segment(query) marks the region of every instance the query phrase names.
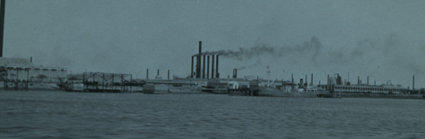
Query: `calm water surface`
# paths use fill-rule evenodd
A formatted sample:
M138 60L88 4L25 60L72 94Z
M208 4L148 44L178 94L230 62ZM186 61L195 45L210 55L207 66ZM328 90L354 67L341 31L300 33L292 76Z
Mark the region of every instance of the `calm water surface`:
M298 138L425 138L425 100L401 99L373 99L349 98L335 99L313 98L283 98L232 96L205 94L164 94L160 95L138 94L84 93L50 92L32 92L0 91L0 138L150 138Z

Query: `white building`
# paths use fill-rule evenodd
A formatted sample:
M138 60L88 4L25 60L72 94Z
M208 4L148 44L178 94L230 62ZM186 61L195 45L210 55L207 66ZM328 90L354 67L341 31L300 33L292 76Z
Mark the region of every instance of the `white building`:
M57 68L50 67L46 67L38 65L35 65L28 60L29 59L17 58L10 58L0 57L0 80L17 81L23 81L46 82L58 82L66 78L67 71L65 68L55 67Z

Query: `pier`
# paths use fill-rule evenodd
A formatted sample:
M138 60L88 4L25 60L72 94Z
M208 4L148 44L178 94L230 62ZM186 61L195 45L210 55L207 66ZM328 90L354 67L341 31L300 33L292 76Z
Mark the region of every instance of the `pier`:
M66 90L73 91L96 92L126 92L141 91L141 87L145 84L145 81L141 80L133 80L132 75L130 74L115 73L93 72L85 72L81 74L79 74L69 75L68 80L65 86L66 86Z

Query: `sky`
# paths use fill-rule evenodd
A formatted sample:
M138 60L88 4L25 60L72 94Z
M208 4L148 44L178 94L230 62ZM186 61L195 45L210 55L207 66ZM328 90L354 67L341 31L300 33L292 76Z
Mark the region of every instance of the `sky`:
M232 68L238 68L240 77L251 75L269 79L289 80L292 73L297 80L313 73L316 85L320 81L324 83L328 74L333 75L338 73L346 80L350 74L350 81L355 83L358 75L364 82L369 75L372 83L375 79L380 84L388 81L405 86L411 86L412 75L416 76L416 87L425 87L425 61L423 57L425 53L425 18L423 18L425 1L420 0L242 0L85 0L6 0L4 56L9 57L33 58L35 64L56 67L67 67L70 72L75 73L86 71L128 73L137 78L144 78L147 67L153 71L159 68L163 76L169 68L173 76L185 77L190 74L191 55L197 53L198 41L203 41L203 50L211 52L225 52L220 61L220 73L223 78L232 74ZM150 72L152 77L156 72Z

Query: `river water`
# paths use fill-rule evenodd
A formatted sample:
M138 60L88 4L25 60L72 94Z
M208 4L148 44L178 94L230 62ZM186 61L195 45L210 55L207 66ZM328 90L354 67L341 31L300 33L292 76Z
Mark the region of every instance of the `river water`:
M284 138L417 138L425 138L425 100L413 99L384 99L350 98L335 99L329 98L285 98L234 96L207 94L149 94L127 93L123 94L115 93L81 93L34 91L25 92L9 91L0 91L0 138L150 138Z

